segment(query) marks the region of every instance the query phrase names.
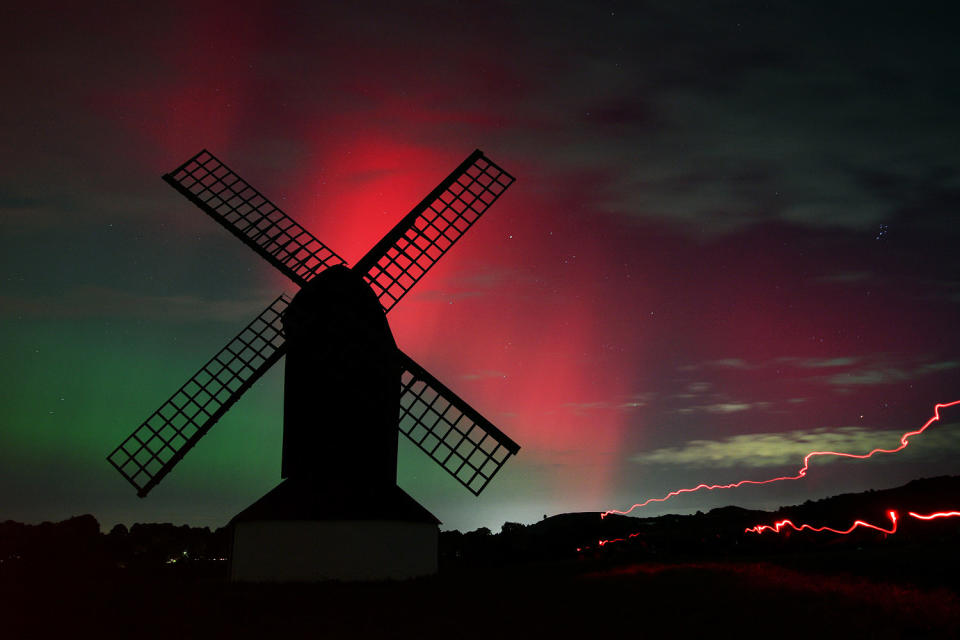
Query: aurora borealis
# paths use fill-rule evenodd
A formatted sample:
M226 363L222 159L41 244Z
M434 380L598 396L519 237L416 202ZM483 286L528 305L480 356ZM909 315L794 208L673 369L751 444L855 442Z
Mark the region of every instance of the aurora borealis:
M948 5L820 3L778 7L746 0L685 9L681 3L388 3L322 8L316 3L166 3L156 7L44 5L9 9L2 64L0 239L3 279L0 291L0 520L54 520L91 512L103 523L157 521L219 526L279 482L283 367L267 374L144 501L103 458L276 295L293 288L280 274L162 182L160 176L206 146L345 259L354 262L471 151L478 147L519 180L389 316L397 344L520 444L521 451L476 499L406 442L401 445L399 484L452 528L498 527L505 521L531 522L553 513L621 508L678 487L793 471L812 448L863 450L888 445L929 418L934 403L960 399L960 279L956 254L960 175L958 65ZM731 505L770 507L959 471L960 412L954 410L903 453L877 460L816 463L803 483L685 496L636 516Z

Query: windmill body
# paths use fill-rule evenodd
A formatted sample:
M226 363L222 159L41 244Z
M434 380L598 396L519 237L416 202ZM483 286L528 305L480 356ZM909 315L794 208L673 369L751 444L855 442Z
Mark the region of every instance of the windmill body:
M292 300L282 294L220 350L109 455L107 460L144 496L151 491L263 374L286 354L281 483L230 521L235 534L231 562L233 579L262 581L397 579L436 572L439 520L396 485L398 434L404 435L476 496L520 447L396 345L386 315L515 180L477 150L466 159L350 269L341 258L205 149L163 179L300 287Z
M284 316L283 324L288 346L285 367L282 477L340 484L344 492L364 493L377 488L388 488L396 484L398 433L396 422L400 396L400 366L396 345L383 310L374 293L358 274L342 266L334 266L307 283L293 299ZM356 457L362 452L363 461L359 464Z

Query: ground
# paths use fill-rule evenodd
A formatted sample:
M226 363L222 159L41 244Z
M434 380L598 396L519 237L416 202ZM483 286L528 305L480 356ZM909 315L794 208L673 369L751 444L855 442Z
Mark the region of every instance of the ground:
M950 586L887 579L859 571L825 572L815 558L793 557L793 563L752 560L636 562L605 556L538 564L452 569L431 578L395 583L288 585L230 584L224 567L169 567L164 571L113 570L93 575L3 575L0 593L4 638L78 637L122 638L221 637L264 638L285 635L342 638L390 637L443 638L538 637L595 637L609 633L628 633L635 637L701 637L708 635L790 638L855 637L889 638L956 637L960 628L960 599Z

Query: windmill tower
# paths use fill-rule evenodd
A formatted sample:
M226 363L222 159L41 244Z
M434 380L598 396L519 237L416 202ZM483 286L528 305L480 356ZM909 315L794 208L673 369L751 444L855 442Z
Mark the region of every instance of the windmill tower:
M145 497L261 375L286 354L281 483L235 517L231 576L239 580L377 579L410 577L436 572L438 520L396 485L398 432L404 435L477 496L519 446L396 346L385 316L515 180L477 149L350 269L346 262L205 149L162 178L300 287L293 299L282 294L214 356L108 456L109 462Z

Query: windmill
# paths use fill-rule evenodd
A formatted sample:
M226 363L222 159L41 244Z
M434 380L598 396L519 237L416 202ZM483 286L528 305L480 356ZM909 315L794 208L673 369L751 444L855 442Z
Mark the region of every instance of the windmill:
M436 571L438 520L396 485L398 433L405 436L476 496L480 493L519 446L395 345L386 315L515 180L478 150L469 156L352 267L207 150L202 151L162 178L300 287L294 298L279 296L110 453L107 460L145 497L269 368L286 354L281 483L235 517L231 575L240 580L379 579L427 574Z

